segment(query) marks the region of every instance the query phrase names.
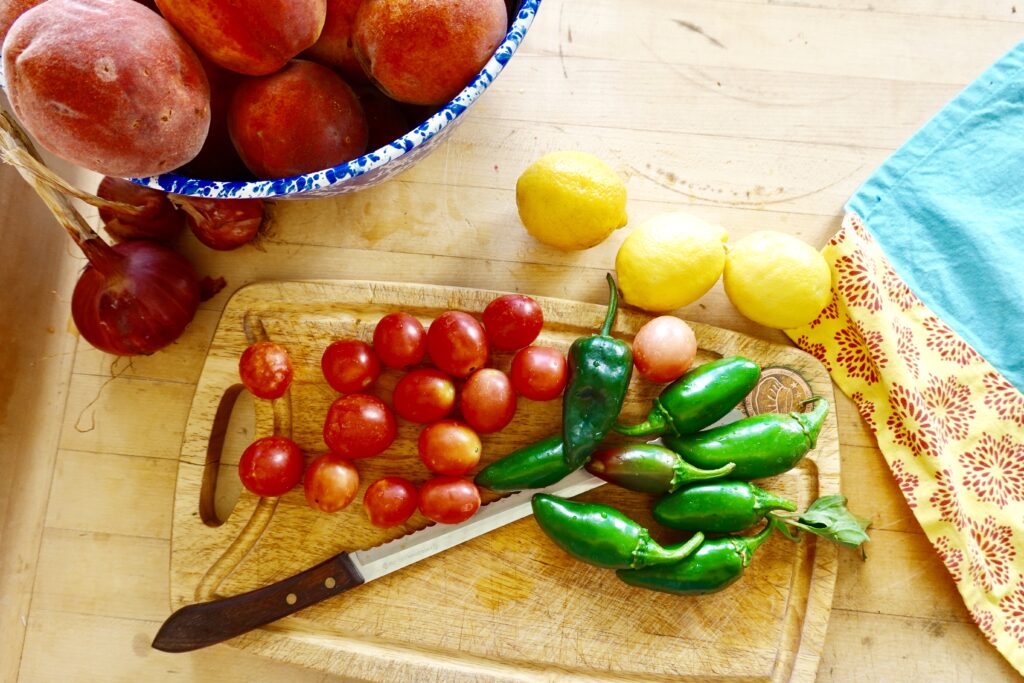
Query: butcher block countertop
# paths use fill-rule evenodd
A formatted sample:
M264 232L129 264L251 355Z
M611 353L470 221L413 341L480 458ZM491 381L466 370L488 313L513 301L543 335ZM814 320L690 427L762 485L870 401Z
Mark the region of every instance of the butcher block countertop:
M188 237L184 247L201 272L226 277L228 288L204 305L181 341L163 352L129 361L102 355L76 336L70 321L70 292L83 261L38 199L10 167L0 169L0 632L0 681L323 681L344 679L259 657L223 644L179 656L157 652L148 645L170 608L169 553L178 454L194 389L222 309L232 292L253 281L319 278L402 281L512 291L601 304L607 293L604 277L628 228L587 252L566 254L542 247L525 234L515 213L515 178L535 157L557 149L580 149L601 156L627 180L631 224L664 210L685 210L726 226L732 241L761 228L788 232L820 248L840 226L844 202L884 159L960 90L1024 36L1024 5L1008 0L546 0L522 48L448 141L413 169L377 188L334 199L276 203L273 229L258 249L215 254ZM974 626L951 580L923 534L853 404L836 391L843 491L853 511L874 521L866 559L843 550L817 681L1014 681L1018 676ZM684 318L789 345L786 336L746 320L731 306L720 285L680 313ZM85 189L94 191L97 178L56 163L56 170Z

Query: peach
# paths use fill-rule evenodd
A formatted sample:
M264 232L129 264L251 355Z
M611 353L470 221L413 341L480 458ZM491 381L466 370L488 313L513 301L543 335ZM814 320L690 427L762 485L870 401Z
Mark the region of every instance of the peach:
M286 177L328 168L358 156L365 150L368 133L366 118L357 97L341 77L327 67L304 60L293 60L283 70L268 76L247 79L237 87L229 108L228 124L232 141L245 164L258 178L268 179Z
M176 168L196 156L208 132L210 120L209 84L195 53L162 17L133 0L49 0L25 12L13 25L2 48L8 93L16 116L42 147L67 160L107 176L135 176L159 174Z
M14 22L20 15L44 1L45 0L0 0L0 43L1 45Z
M366 85L356 91L365 114L369 132L367 149L377 149L402 136L411 129L408 118L400 105L386 96L377 89L371 85Z
M202 148L196 157L176 172L189 177L216 180L247 180L253 178L238 155L231 141L228 128L228 111L235 88L245 77L235 72L224 69L204 59L200 58L209 82L211 95L210 105L211 119L209 133Z
M356 56L352 41L352 30L356 13L362 0L327 0L326 20L318 41L301 55L305 58L338 70L350 83L366 82L367 78Z
M266 75L281 69L287 62L317 41L326 19L326 0L260 0L256 2L239 2L235 0L155 0L159 10L185 37L197 51L219 66L248 75Z
M353 36L356 52L364 70L387 95L402 102L426 105L440 105L452 99L487 62L504 37L507 25L506 5L502 0L364 0L357 13Z

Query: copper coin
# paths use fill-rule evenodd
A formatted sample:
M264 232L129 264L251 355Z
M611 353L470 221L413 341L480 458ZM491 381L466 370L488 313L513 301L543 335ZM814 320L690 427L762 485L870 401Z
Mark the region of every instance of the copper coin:
M810 404L802 405L803 401L812 397L812 390L808 383L796 371L783 367L769 367L762 370L761 376L757 384L744 400L744 408L748 415L772 413L806 412L814 407Z

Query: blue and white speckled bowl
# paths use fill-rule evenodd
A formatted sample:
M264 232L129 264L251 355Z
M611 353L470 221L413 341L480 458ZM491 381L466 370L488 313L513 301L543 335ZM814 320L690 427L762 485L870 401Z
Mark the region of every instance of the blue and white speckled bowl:
M131 180L137 183L176 194L220 198L309 198L355 192L379 183L406 170L437 147L455 128L464 113L481 95L499 74L517 49L533 21L542 0L521 0L505 38L483 69L454 99L413 130L383 147L352 160L324 170L286 178L252 182L214 181L188 178L171 173Z

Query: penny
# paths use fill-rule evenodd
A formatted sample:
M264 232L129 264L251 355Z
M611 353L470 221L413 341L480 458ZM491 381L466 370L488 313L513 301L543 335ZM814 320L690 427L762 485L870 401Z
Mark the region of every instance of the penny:
M805 412L813 408L811 404L801 405L804 401L812 396L812 390L808 383L796 371L783 367L769 367L762 370L761 376L757 384L744 400L744 407L747 414Z

